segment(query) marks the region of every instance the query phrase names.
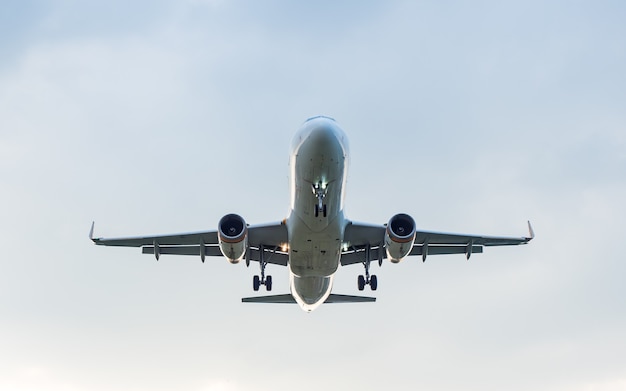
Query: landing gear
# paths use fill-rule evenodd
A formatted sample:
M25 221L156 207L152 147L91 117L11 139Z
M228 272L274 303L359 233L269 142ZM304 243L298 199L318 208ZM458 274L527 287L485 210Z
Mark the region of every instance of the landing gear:
M377 289L377 276L375 275L371 275L370 280L370 287L372 291L376 291Z
M377 290L378 283L376 275L370 275L369 271L370 267L370 247L371 246L367 245L365 251L365 260L362 262L364 266L365 270L365 275L359 275L357 280L358 290L363 291L366 285L370 285L370 289L373 291Z
M363 291L365 287L365 285L369 285L372 291L376 291L378 285L377 281L377 277L376 275L372 275L370 276L368 272L365 276L361 275L358 276L357 283L358 289L359 291Z
M363 291L366 284L365 278L363 275L359 275L357 280L358 288L359 291Z
M258 292L260 285L264 285L267 291L272 291L272 277L269 275L265 277L265 268L267 264L264 256L265 250L262 244L259 249L260 254L260 258L259 263L261 270L261 276L255 275L253 277L253 290Z
M266 279L265 284L267 292L272 290L272 276L267 276Z
M327 217L327 208L326 204L323 204L321 209L323 217ZM319 217L320 209L319 205L315 205L315 214L314 212L315 217Z
M323 217L327 217L327 206L323 202L326 195L327 186L320 181L316 184L312 184L312 190L317 199L317 204L315 205L314 214L316 218L319 217L319 214L322 213Z

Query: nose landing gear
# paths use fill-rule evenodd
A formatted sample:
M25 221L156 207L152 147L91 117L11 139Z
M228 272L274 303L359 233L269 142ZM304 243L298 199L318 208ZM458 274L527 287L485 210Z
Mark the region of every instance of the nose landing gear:
M322 213L323 217L327 217L327 206L323 202L326 195L327 185L324 185L321 181L311 185L313 193L317 199L317 203L315 207L314 213L315 217L319 217L319 214Z
M319 214L321 210L323 217L326 217L327 215L327 208L326 204L323 204L320 210L320 207L320 206L316 204L315 207L315 214L314 212L315 217L319 217Z

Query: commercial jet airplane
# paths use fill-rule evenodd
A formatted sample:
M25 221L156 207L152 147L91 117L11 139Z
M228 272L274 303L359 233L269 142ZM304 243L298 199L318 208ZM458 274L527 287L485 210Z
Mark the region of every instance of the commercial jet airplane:
M482 252L484 246L497 246L526 244L535 237L532 228L528 222L529 237L498 237L442 233L418 230L412 217L406 214L398 214L390 218L387 224L364 224L348 220L344 214L344 192L346 185L349 156L347 137L335 121L329 117L317 116L307 120L296 133L291 146L290 165L290 211L288 217L280 222L260 225L248 225L240 215L227 214L219 221L216 231L209 231L168 235L119 238L94 238L92 224L90 238L96 245L142 247L142 253L152 254L158 259L162 254L191 255L199 256L204 263L206 256L223 256L234 265L244 259L248 267L251 260L260 264L260 275L253 276L253 289L257 292L262 284L269 292L272 288L272 277L264 273L268 264L287 266L289 271L290 294L243 298L242 302L271 303L296 303L308 313L323 303L358 302L376 301L374 297L332 294L333 279L339 265L363 264L364 274L358 276L358 288L361 292L368 284L372 291L377 289L378 283L376 275L370 275L370 263L374 261L381 265L384 259L396 264L409 256L420 256L424 262L429 255L464 253L468 260L472 254Z

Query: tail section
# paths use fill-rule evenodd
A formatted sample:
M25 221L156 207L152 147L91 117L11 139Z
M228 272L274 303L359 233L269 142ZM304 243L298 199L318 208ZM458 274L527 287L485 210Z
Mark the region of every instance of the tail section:
M279 295L262 296L242 298L242 302L247 303L261 303L284 304L296 304L295 300L291 294L283 294ZM330 294L324 303L350 303L373 302L377 301L375 297L354 296L348 295Z

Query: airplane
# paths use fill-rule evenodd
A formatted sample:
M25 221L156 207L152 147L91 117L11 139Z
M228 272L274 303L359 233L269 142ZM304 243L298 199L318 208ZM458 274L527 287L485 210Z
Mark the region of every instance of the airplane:
M271 264L289 267L290 294L285 294L242 298L243 303L297 303L304 312L311 312L324 303L374 302L376 297L332 294L333 280L339 266L362 264L365 272L357 277L357 289L362 292L367 284L373 292L378 289L378 277L370 273L370 262L378 262L380 267L385 259L397 264L408 256L421 256L423 262L431 255L452 254L464 254L468 260L472 254L482 253L484 247L528 244L534 237L532 226L528 221L529 237L499 237L445 233L418 230L413 218L407 214L397 214L391 217L387 224L366 224L349 220L344 213L344 198L349 160L349 146L347 136L334 119L323 115L307 119L296 133L291 145L289 168L290 211L285 219L279 222L249 226L242 217L236 214L227 214L218 221L217 230L167 235L114 238L95 238L93 222L88 236L96 245L142 247L142 253L155 255L157 262L161 255L198 255L204 264L206 257L225 257L232 265L244 260L247 267L251 261L259 262L260 274L253 277L253 290L257 292L262 284L268 292L272 290L272 277L265 274L266 265Z

